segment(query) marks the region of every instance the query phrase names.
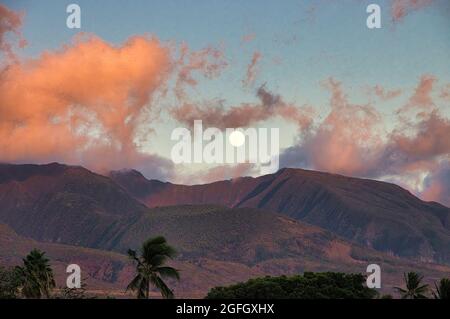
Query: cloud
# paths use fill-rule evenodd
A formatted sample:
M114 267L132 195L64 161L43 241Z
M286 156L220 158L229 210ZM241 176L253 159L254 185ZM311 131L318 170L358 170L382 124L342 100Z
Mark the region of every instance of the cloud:
M248 176L259 175L259 168L255 164L247 163L241 163L233 165L229 164L217 166L207 169L203 169L202 171L191 174L181 174L177 176L176 182L179 183L188 185L206 183L210 183L212 182L239 178L244 176Z
M25 46L26 42L22 35L20 28L22 27L23 13L17 13L9 9L5 5L0 4L0 51L3 51L7 58L12 60L15 59L14 46L8 38L8 34L12 34L17 37L14 42L21 48Z
M394 144L398 152L405 154L409 158L419 160L426 159L450 153L450 121L447 119L442 117L437 111L434 111L429 114L428 113L424 119L413 125L414 135L396 131L391 136L391 143Z
M349 103L348 98L342 89L341 83L332 78L322 83L331 93L330 102L331 110L327 117L315 128L305 133L299 144L286 150L281 159L281 166L302 166L324 171L353 175L363 175L373 160L381 145L381 138L379 133L379 126L381 119L376 109L369 105L356 105ZM295 163L297 155L300 161Z
M247 87L253 85L256 79L257 74L259 70L258 65L262 57L261 53L257 51L253 54L250 64L247 67L246 76L243 82L244 87Z
M172 69L169 51L156 38L142 37L133 37L120 46L113 46L94 36L81 36L57 52L45 52L39 58L11 64L0 72L0 160L7 162L42 162L55 160L84 165L92 169L115 168L142 166L156 161L160 166L165 161L145 154L140 151L136 140L141 129L148 131L146 127L142 128L147 112L151 106L152 99L164 85ZM169 162L163 164L162 169L170 168Z
M387 101L395 98L401 95L402 91L402 90L399 89L395 90L387 90L380 85L377 85L370 89L381 101Z
M352 105L342 88L341 83L333 79L329 79L323 84L331 93L330 102L331 110L327 117L300 137L298 144L284 150L280 158L280 166L301 167L360 177L395 180L395 182L407 187L416 194L428 199L433 198L448 204L450 196L448 185L441 177L448 176L440 167L443 159L448 159L450 152L450 120L444 116L431 98L437 79L428 75L423 75L408 101L395 113L398 117L395 128L389 132L385 131L382 117L372 105ZM420 177L424 174L428 175L426 182ZM418 111L405 114L404 110L414 110Z
M414 11L417 11L426 7L432 4L434 0L393 0L391 7L391 14L393 22L397 23L401 21L409 14Z
M234 107L226 108L223 100L215 101L208 101L202 104L186 103L178 107L171 110L171 114L176 120L189 126L193 126L194 120L202 120L205 126L206 125L223 129L228 128L248 127L258 122L270 119L275 116L279 116L288 121L296 123L300 128L305 129L311 125L313 120L313 112L312 108L304 107L302 108L295 105L284 102L281 97L270 92L262 85L256 92L256 96L259 102L255 103L244 103Z
M439 202L450 207L450 161L444 161L437 170L428 175L425 180L425 188L421 195L424 200L433 201Z
M404 107L400 109L400 113L401 112L416 108L417 109L429 109L435 106L432 96L433 89L437 80L434 76L428 75L423 75L420 80L420 81L413 94L410 98L408 103Z
M228 64L223 50L219 48L209 47L196 51L191 51L187 45L183 44L180 50L180 57L176 62L177 72L176 70L177 76L175 88L175 94L178 99L183 101L187 99L186 91L186 87L197 87L198 81L194 75L199 74L204 77L210 79L217 77L221 74L222 70L226 68Z
M241 39L241 42L244 43L249 43L253 41L256 37L256 34L254 33L250 33L243 35Z
M440 96L441 98L447 101L450 101L450 84L446 85L446 86L442 88Z

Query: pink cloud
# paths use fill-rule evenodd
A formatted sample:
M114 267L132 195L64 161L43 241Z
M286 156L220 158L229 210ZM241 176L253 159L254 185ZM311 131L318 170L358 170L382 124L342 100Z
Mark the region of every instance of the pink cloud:
M306 107L299 107L295 105L284 102L281 97L268 91L263 85L257 91L256 95L259 101L258 103L243 103L237 106L227 108L223 105L223 101L209 101L203 104L185 103L179 107L172 109L171 114L177 120L189 126L193 125L194 120L202 120L205 125L221 128L228 128L247 127L255 123L266 120L276 116L279 116L288 121L296 123L300 128L305 129L312 124L314 112L312 108Z
M448 206L450 206L450 162L448 161L440 164L437 170L428 175L425 182L426 186L424 190L421 195L424 200L433 201L439 202Z
M247 87L253 85L256 79L257 74L259 70L258 65L262 57L261 53L257 51L253 54L250 64L247 67L246 76L243 82L244 87Z
M376 86L372 88L373 93L381 100L383 101L387 101L395 98L399 96L402 92L400 89L394 90L387 90L380 85L376 85Z
M342 89L340 82L330 78L323 84L331 93L330 103L331 111L321 124L314 130L308 133L305 137L303 147L307 160L315 169L352 175L363 174L374 159L375 155L380 146L380 137L377 133L379 124L381 120L380 116L376 110L371 105L356 105L349 103L348 98Z
M241 39L242 44L243 43L247 43L251 42L256 38L256 34L254 33L250 33L243 35Z
M434 0L392 0L391 11L392 20L396 23L401 21L409 14L414 11L422 9L432 4Z
M196 51L191 51L187 45L182 45L180 52L181 52L179 59L175 62L178 69L177 73L178 73L176 82L175 93L180 100L186 100L186 94L185 90L186 86L194 87L199 83L195 76L197 73L206 78L211 79L219 76L222 70L226 68L228 64L223 50L218 48L210 47Z

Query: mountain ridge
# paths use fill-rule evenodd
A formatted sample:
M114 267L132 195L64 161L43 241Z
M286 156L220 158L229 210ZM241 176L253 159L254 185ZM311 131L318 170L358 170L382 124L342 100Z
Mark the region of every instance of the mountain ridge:
M111 178L128 190L131 195L149 207L190 204L194 205L217 204L232 208L248 207L261 209L277 213L321 227L348 239L370 247L404 257L446 263L450 263L450 253L448 248L450 244L450 209L435 202L424 202L406 190L395 184L312 171L288 168L280 170L276 173L255 178L245 177L234 180L220 181L202 185L180 185L145 179L142 174L133 173L133 176L115 172L110 174ZM133 192L138 188L140 193Z

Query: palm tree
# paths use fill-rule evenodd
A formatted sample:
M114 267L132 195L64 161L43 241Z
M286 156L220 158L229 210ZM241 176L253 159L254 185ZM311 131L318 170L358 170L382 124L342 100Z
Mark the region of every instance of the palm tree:
M393 287L400 292L402 299L425 299L427 298L425 294L428 290L428 284L422 284L423 276L422 276L415 272L404 273L404 280L406 285L406 289L398 287Z
M22 294L27 298L39 298L43 297L49 298L50 296L51 289L55 287L55 283L52 270L49 264L49 259L45 258L45 253L34 248L23 260L23 267L17 266L15 269L20 280Z
M440 280L439 285L435 284L436 290L436 292L433 292L433 295L435 299L450 299L450 279L446 278L444 278Z
M163 278L175 278L179 281L179 272L175 269L164 265L169 258L173 258L176 253L174 248L169 245L164 237L160 236L159 237L151 238L144 242L141 248L140 256L137 256L137 252L130 249L128 251L129 256L136 264L136 270L137 274L127 287L127 290L137 291L137 298L141 299L145 298L149 298L150 283L160 291L163 298L172 298L175 296L163 280Z

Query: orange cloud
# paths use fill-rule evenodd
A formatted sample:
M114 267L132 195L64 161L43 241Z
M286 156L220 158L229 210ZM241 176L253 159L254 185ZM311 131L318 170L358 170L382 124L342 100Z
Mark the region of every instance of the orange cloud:
M14 12L15 11L9 10L5 5L0 4L0 50L4 52L8 59L14 59L15 55L13 50L13 46L7 38L7 34L11 33L16 37L16 41L19 47L23 48L26 44L26 42L22 35L20 31L22 24L23 14Z
M169 51L156 39L145 37L133 37L121 46L113 46L94 36L79 37L79 38L58 52L46 52L37 59L11 64L0 73L0 160L9 162L57 160L72 163L82 164L94 169L141 165L148 157L140 152L135 140L147 110L151 105L152 98L164 84L172 68Z

